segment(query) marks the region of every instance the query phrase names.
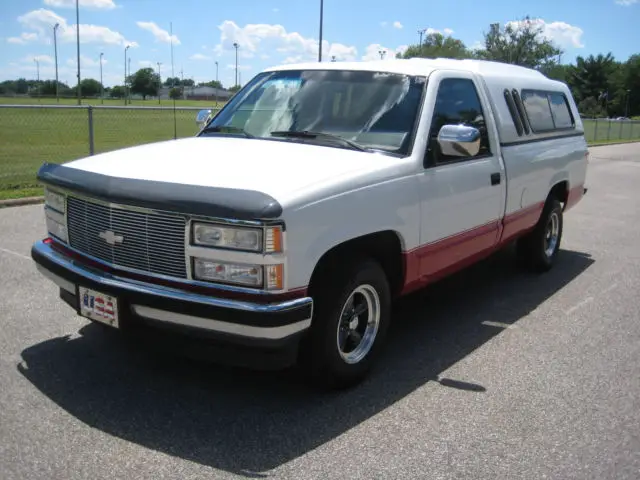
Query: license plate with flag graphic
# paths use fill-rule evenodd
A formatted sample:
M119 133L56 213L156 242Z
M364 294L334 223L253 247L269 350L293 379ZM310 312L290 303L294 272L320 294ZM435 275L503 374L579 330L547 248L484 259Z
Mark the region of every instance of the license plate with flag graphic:
M118 304L116 298L106 294L89 289L85 287L79 287L80 314L88 318L111 326L117 328L119 327L118 312Z

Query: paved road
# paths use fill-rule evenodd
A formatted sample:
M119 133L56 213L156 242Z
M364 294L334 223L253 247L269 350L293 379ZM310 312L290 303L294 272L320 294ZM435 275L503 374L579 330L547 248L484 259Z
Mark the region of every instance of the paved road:
M508 251L399 304L383 364L366 383L347 393L322 395L309 391L289 373L263 374L224 368L146 350L144 345L129 344L77 317L56 298L56 289L36 273L28 257L30 244L44 234L40 206L0 209L0 476L4 479L163 479L244 478L527 479L640 479L640 225L640 144L593 148L588 182L590 189L584 201L566 216L563 250L559 267L545 276L530 276L514 268Z

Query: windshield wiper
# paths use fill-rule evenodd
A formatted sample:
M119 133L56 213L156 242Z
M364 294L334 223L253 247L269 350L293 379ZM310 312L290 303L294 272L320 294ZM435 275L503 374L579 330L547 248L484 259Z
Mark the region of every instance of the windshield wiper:
M298 138L324 138L336 141L355 150L362 151L370 151L367 148L357 143L337 135L322 132L306 131L274 131L269 133L273 136L276 136Z
M254 135L252 135L247 132L242 128L233 126L209 126L211 127L206 127L199 132L202 133L239 133L243 135L248 138L254 138Z

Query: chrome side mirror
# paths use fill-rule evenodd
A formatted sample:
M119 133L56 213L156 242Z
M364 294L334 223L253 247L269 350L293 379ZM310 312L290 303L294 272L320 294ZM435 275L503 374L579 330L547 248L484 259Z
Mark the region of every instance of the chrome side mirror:
M478 155L480 148L480 139L481 135L479 130L473 127L462 125L444 125L440 130L437 138L441 151L443 155L463 157L472 157Z
M212 112L212 110L208 109L203 109L198 112L196 116L196 122L198 126L202 129Z

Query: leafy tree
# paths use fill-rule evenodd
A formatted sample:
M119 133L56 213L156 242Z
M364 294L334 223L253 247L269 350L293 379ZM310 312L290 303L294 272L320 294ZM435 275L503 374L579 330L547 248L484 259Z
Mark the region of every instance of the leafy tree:
M176 99L180 99L182 96L182 92L180 88L172 88L169 93L170 98L175 100Z
M412 45L402 54L397 54L396 57L405 59L417 57L424 58L448 58L461 59L474 57L474 52L468 49L462 41L449 36L445 36L439 33L432 33L427 35L424 41L421 45Z
M206 82L202 82L197 85L201 86L206 86L214 88L223 89L222 83L220 81L212 80L213 81Z
M235 85L233 86L228 88L227 90L232 93L235 93L240 90L241 87L239 85Z
M167 77L164 82L163 84L165 87L176 86L180 86L181 82L179 77Z
M593 117L597 118L606 116L606 111L597 99L593 97L589 97L578 103L578 109L581 115L588 117Z
M40 94L48 96L56 96L56 84L55 80L45 80L40 87ZM62 82L58 82L58 94L62 95L64 91L65 92L69 90L69 86ZM83 87L83 93L84 91L84 85Z
M142 95L144 101L147 96L156 96L158 93L158 89L160 82L160 78L153 68L149 67L140 69L128 78L128 81L131 86L131 93Z
M109 94L111 98L116 98L120 99L125 97L125 90L124 86L117 85L119 86L113 86L110 90Z
M94 97L99 95L101 91L101 86L100 82L94 79L88 78L84 78L86 79L81 80L80 84L81 88L81 95L84 97ZM77 85L73 87L74 92L77 92Z
M531 68L538 68L553 61L564 52L543 35L543 28L541 24L528 16L518 22L512 22L503 26L498 23L491 24L489 31L484 34L484 48L478 52L478 56L483 59L518 65Z

